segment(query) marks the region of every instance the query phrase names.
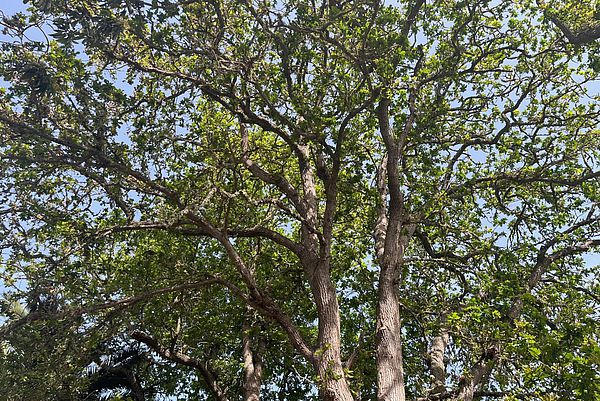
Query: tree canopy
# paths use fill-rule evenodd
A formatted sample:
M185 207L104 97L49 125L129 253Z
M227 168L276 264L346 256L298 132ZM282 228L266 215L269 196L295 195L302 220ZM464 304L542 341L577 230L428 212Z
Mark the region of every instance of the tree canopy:
M29 12L3 16L0 55L0 260L0 399L23 400L359 400L600 400L600 280L592 252L600 248L599 7L595 1L467 0L328 0L28 0Z

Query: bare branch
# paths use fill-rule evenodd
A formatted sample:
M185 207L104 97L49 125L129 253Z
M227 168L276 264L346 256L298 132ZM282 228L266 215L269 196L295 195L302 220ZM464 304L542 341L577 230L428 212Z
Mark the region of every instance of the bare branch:
M125 225L120 225L102 229L93 235L102 237L121 232L145 230L163 230L178 233L183 235L212 237L208 231L195 226L190 226L181 221L171 222L138 221ZM231 237L250 238L265 238L283 246L298 256L303 252L302 246L279 232L260 226L245 228L226 228L226 234Z
M296 189L283 176L268 172L251 160L248 154L249 148L249 136L247 128L244 124L240 124L240 129L242 136L242 160L247 169L256 177L268 184L276 186L292 203L299 213L305 217L307 206Z

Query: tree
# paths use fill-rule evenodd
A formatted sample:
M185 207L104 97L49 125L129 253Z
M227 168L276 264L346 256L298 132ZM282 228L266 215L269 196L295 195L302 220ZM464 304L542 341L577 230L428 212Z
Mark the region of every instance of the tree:
M32 0L29 14L3 19L4 32L14 39L3 44L0 71L6 83L0 106L4 280L7 320L0 330L5 339L0 385L15 376L49 375L48 363L23 365L30 356L16 345L33 343L47 327L64 324L70 329L51 333L45 355L55 358L59 346L66 373L43 388L8 386L8 400L80 397L91 387L82 374L102 344L127 347L136 340L149 356L146 369L126 370L140 389L127 393L136 398L168 396L193 399L443 400L504 399L549 400L568 399L597 400L600 396L598 316L600 294L597 271L581 257L600 246L600 147L595 30L597 14L589 2L473 1L306 1ZM47 40L35 42L26 36L33 26L49 32ZM31 299L53 301L53 310L32 307ZM20 317L9 311L14 303L29 307Z

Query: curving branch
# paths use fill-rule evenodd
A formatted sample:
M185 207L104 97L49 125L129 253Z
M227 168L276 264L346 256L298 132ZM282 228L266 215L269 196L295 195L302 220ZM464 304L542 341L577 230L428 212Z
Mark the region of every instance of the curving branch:
M230 283L218 278L214 277L203 281L192 283L180 284L148 291L139 295L123 298L118 300L75 308L70 308L56 313L34 312L30 313L24 317L7 323L0 327L0 336L5 335L18 328L30 323L37 321L58 320L67 318L72 319L88 314L110 309L123 309L143 302L162 294L184 290L196 289L216 284L220 284L233 290L239 294L243 294L241 290Z
M188 226L183 222L140 221L134 221L129 224L123 225L118 225L100 230L92 235L100 237L104 237L115 233L132 231L153 230L159 230L168 231L189 236L200 236L211 237L207 231L195 226ZM302 246L281 233L262 226L257 226L246 228L228 228L224 229L228 236L239 238L263 238L268 239L279 245L283 246L298 256L303 252Z
M562 21L556 17L550 12L545 12L546 16L565 36L569 42L575 45L584 45L595 41L600 38L600 23L596 22L596 25L587 25L577 30L573 30Z
M294 206L302 216L306 216L307 205L300 195L296 188L284 177L280 175L268 172L249 158L249 134L246 127L243 123L239 125L242 138L242 160L246 168L256 177L265 183L276 186L292 203Z
M524 306L523 299L524 295L530 293L542 280L543 275L551 264L556 262L566 257L586 252L600 246L600 239L593 239L567 246L548 255L546 253L551 246L557 242L558 236L541 247L538 253L537 260L527 280L525 289L513 299L507 316L510 322L514 322L521 314ZM462 377L458 387L456 400L461 401L472 401L475 393L475 388L484 378L490 374L500 356L501 350L501 344L498 341L484 351L476 363L472 366L467 375ZM580 227L583 224L579 223L561 233L570 232L576 227ZM588 224L595 221L591 219L587 221Z
M211 391L218 401L229 401L226 391L222 389L217 379L217 375L210 368L206 362L202 362L176 350L170 349L162 345L158 340L139 330L135 330L129 333L130 337L145 344L151 349L163 358L179 364L191 367L198 371L208 386Z

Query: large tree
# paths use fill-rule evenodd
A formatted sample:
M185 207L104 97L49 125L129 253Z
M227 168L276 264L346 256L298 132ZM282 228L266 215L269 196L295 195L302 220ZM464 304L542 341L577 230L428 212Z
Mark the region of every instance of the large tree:
M600 246L600 147L597 56L600 21L593 1L482 0L316 1L293 0L30 0L29 13L5 17L0 69L4 87L0 93L0 199L4 325L0 327L0 396L8 400L85 399L122 396L130 399L301 400L524 400L600 399L600 286L588 253Z

